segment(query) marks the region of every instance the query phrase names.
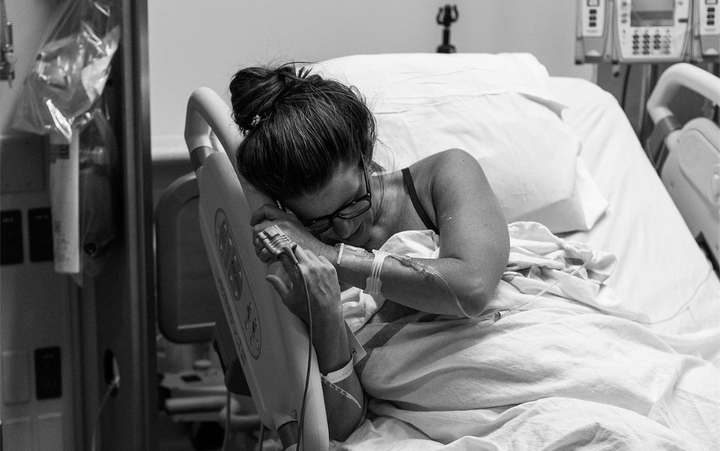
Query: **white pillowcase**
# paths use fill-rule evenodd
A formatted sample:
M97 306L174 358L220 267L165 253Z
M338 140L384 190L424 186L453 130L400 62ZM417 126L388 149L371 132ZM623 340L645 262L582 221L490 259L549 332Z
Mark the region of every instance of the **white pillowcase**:
M314 72L355 87L362 93L377 118L379 144L376 150L376 161L390 171L398 170L436 152L455 147L466 150L478 159L500 203L508 221L538 221L555 233L591 229L608 206L580 157L581 143L561 119L562 106L546 88L549 76L545 68L531 54L382 54L342 57L314 65Z

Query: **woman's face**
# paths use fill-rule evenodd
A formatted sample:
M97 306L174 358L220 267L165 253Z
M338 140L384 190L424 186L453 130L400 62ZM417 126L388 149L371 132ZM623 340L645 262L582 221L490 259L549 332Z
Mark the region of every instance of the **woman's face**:
M344 219L335 215L346 206L362 198L372 191L366 183L365 173L356 164L351 165L341 165L326 185L315 193L303 195L292 199L288 199L283 203L305 224L311 222L328 215L336 216L331 219L330 229L320 234L326 241L341 242L358 247L367 242L373 222L372 208L354 218ZM366 182L373 183L369 176Z

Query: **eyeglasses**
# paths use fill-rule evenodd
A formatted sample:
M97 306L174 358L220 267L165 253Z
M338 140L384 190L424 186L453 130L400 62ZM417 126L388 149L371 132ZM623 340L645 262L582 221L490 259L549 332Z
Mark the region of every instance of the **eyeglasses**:
M352 219L359 216L369 210L372 204L371 186L368 174L363 160L362 166L366 187L366 194L363 195L343 205L333 213L316 219L305 222L303 224L309 232L316 236L323 233L332 227L332 222L334 218L348 219Z

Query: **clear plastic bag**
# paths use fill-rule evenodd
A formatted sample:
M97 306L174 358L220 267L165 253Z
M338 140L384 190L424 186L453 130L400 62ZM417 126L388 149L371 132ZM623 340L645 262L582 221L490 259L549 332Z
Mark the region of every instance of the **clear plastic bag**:
M51 204L55 271L72 275L78 284L82 284L82 276L96 276L102 268L108 244L115 236L117 202L115 190L116 143L105 114L98 105L110 73L112 59L119 46L120 28L115 12L111 13L110 5L90 0L66 1L53 22L38 52L32 69L24 82L17 109L13 117L12 127L17 130L48 136L49 150L50 200Z
M24 83L18 107L13 119L12 128L41 135L59 133L70 143L74 120L90 110L93 104L103 92L110 70L110 63L118 47L120 38L120 28L108 5L90 0L67 1L49 29L49 33L37 53L34 65Z

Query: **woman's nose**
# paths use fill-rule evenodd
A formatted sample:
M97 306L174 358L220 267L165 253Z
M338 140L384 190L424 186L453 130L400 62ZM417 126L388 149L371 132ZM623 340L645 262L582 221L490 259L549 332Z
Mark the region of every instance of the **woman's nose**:
M341 239L345 239L349 237L353 233L355 228L353 219L344 219L337 217L332 219L332 228L337 237Z

